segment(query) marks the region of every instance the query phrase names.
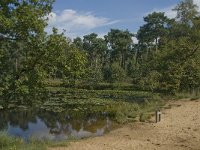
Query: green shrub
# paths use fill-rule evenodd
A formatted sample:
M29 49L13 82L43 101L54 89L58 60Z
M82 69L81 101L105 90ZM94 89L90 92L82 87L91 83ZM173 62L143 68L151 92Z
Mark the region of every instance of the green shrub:
M124 69L119 66L118 63L114 63L109 67L111 68L106 68L104 71L104 78L110 82L113 83L117 82L124 81L126 77L126 73Z

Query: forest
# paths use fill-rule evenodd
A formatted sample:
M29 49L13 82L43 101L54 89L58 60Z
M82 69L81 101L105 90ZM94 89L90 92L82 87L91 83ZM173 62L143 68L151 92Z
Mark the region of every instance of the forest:
M136 33L133 33L128 30L112 29L103 37L93 33L72 39L67 36L67 32L60 32L56 27L52 28L52 33L45 32L45 29L48 25L48 16L52 10L54 0L0 0L0 110L26 109L30 107L39 107L48 111L53 110L57 112L62 112L67 110L67 114L74 114L72 111L82 115L90 113L108 112L110 116L115 116L117 121L123 122L129 120L139 114L142 121L146 116L141 111L142 108L146 111L154 110L162 105L163 102L158 102L161 97L175 97L181 93L198 96L200 89L200 18L197 5L193 3L193 0L184 0L177 4L173 9L176 13L176 18L168 18L164 12L153 12L144 17L144 23ZM137 42L133 42L133 38L137 39Z
M193 4L193 1L189 0L182 1L172 10L177 12L176 18L170 19L162 12L154 12L144 17L145 24L141 26L136 34L132 33L128 30L112 29L102 39L95 33L72 39L68 38L65 33L59 33L56 28L52 28L52 34L48 34L44 30L47 25L48 15L51 11L53 2L52 0L31 0L27 1L13 0L1 1L0 17L1 21L0 28L0 71L0 87L1 99L6 101L1 103L8 103L14 101L19 104L32 104L30 99L36 99L43 95L52 80L57 80L61 86L72 88L84 88L95 89L101 83L107 83L111 84L118 83L127 83L131 84L133 90L138 90L155 92L172 95L181 92L198 92L200 79L199 51L200 29L200 18L197 5ZM133 43L133 37L137 37L138 43Z

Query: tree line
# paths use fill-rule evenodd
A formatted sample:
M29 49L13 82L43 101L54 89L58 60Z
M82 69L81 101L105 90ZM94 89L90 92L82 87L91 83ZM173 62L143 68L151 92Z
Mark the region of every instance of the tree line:
M43 97L46 90L45 81L50 78L57 78L61 80L64 86L74 87L78 84L86 83L92 86L98 83L103 82L113 83L118 82L128 82L134 85L133 89L164 93L165 94L174 94L178 92L191 92L198 91L200 82L200 16L198 10L198 6L194 4L193 0L183 0L172 10L176 12L176 17L172 19L167 17L164 12L153 12L144 17L144 25L142 25L136 34L132 33L128 30L112 29L102 39L95 33L76 38L71 40L63 33L59 33L57 28L52 28L52 34L48 34L44 31L48 24L48 19L46 16L51 12L54 0L7 0L5 1L0 1L0 93L1 99L8 101L16 101L16 103L30 103L27 99L33 99L39 97ZM133 43L133 37L137 37L138 43Z

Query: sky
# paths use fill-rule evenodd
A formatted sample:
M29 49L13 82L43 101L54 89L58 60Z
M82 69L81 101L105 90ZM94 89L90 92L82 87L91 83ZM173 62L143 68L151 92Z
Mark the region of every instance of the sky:
M66 36L73 38L79 36L81 37L87 34L93 33L97 33L101 38L111 30L109 29L119 29L124 30L128 29L131 33L136 33L140 27L144 24L144 23L142 18L155 11L158 12L165 12L166 16L172 18L176 16L176 12L171 10L181 1L179 0L55 0L52 12L48 15L49 21L49 25L47 28L47 32L50 32L52 27L58 28L60 32L65 31ZM194 0L194 3L200 7L200 0Z

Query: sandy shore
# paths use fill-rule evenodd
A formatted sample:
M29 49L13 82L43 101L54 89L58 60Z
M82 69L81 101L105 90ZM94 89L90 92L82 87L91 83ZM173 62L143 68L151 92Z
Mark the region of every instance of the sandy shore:
M162 117L162 121L158 123L134 123L125 125L121 128L115 130L101 137L91 138L69 143L71 144L67 147L62 147L52 149L54 150L200 150L200 100L193 101L185 100L181 100L169 103L172 107L163 111Z

